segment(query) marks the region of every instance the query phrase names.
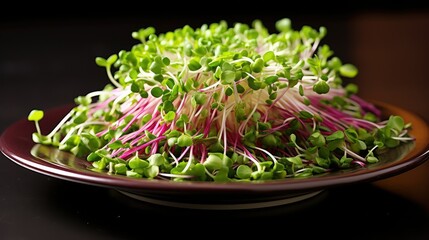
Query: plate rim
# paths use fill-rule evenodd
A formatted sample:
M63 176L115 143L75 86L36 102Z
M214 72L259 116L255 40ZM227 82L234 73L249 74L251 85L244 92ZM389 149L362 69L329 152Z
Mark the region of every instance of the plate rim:
M259 182L228 182L226 183L198 181L178 182L152 179L136 179L124 176L111 175L92 171L79 171L70 167L60 166L33 156L30 153L31 148L35 145L31 138L31 133L34 132L34 123L30 122L25 118L22 118L8 126L0 136L0 151L11 161L29 170L49 176L65 180L102 187L113 188L125 191L139 191L143 192L150 191L164 192L167 194L171 191L186 191L191 193L206 192L217 193L221 192L226 193L274 193L278 192L285 193L304 192L315 191L335 186L338 186L360 182L369 182L384 179L407 171L418 166L429 159L429 134L425 134L420 141L424 141L421 149L412 155L393 162L387 163L381 167L372 169L368 168L360 169L350 172L343 176L339 175L314 176L307 178L293 178L274 180ZM413 123L424 128L428 131L429 128L426 122L419 116L405 109L382 102L375 103L383 108L394 112L399 111L412 118ZM49 119L57 113L63 112L75 105L68 104L48 109L45 112L45 118ZM27 150L17 150L16 142L23 143ZM87 160L78 159L82 162ZM13 132L18 130L18 134ZM31 128L31 132L27 131Z

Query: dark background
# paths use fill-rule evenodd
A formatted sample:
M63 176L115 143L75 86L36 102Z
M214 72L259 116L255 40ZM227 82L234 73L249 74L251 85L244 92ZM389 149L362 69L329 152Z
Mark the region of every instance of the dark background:
M429 121L428 92L429 14L428 9L411 1L398 1L386 7L354 2L346 2L334 7L309 3L305 6L245 3L247 10L233 8L222 2L193 3L159 6L139 5L123 2L113 6L103 2L94 7L65 5L57 8L41 6L11 7L0 16L0 132L19 119L24 118L34 108L45 109L69 103L77 96L102 88L107 82L105 70L95 65L95 56L106 57L121 50L128 50L136 43L130 33L142 27L154 26L158 33L174 30L187 24L195 28L207 23L221 21L250 23L258 18L273 32L275 20L285 17L291 18L295 30L304 25L328 27L328 34L324 40L343 61L355 64L360 69L355 81L360 87L360 95L365 98L384 101L407 109ZM27 170L0 156L0 239L44 239L54 237L62 239L140 239L151 232L162 237L188 236L198 229L203 229L203 236L227 237L225 231L231 229L242 234L257 232L286 236L337 237L342 232L352 233L345 239L429 239L429 167L426 163L406 173L378 182L331 189L316 199L296 205L266 209L227 212L186 210L156 206L129 199L112 190L69 182L41 175ZM165 231L154 232L159 228Z

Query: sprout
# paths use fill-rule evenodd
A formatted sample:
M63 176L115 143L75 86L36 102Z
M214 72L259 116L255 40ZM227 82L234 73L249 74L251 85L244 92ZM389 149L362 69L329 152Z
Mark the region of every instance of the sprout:
M41 110L35 110L37 109L33 110L29 113L28 118L29 121L34 121L36 127L37 133L41 135L41 131L40 129L39 122L44 116L44 112Z
M109 82L104 89L75 98L76 107L71 110L48 135L43 136L38 123L43 117L43 110L32 110L27 119L35 122L37 132L32 135L35 142L53 146L87 159L95 169L109 173L135 178L147 178L170 179L174 181L261 181L291 177L304 177L346 168L359 167L379 161L379 153L413 140L408 134L411 124L405 122L399 115L384 119L376 107L357 96L358 84L350 83L343 88L341 77L353 78L359 73L355 65L342 63L327 44L319 45L327 33L326 27L314 28L305 25L299 30L292 29L291 19L285 18L276 22L277 33L270 33L260 20L255 20L251 24L239 23L229 26L225 20L196 28L188 26L157 35L154 27L142 28L132 33L132 37L140 42L127 51L123 50L106 58L98 57L94 60L98 66L105 68Z

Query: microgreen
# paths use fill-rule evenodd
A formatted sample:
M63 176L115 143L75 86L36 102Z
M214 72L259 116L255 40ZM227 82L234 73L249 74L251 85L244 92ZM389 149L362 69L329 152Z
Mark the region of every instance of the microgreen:
M415 139L407 133L412 126L399 116L383 117L376 107L357 96L358 90L357 84L342 85L342 78L354 78L359 72L354 65L342 62L327 44L319 45L328 32L323 25L317 29L306 25L298 30L293 29L290 19L284 18L276 22L277 33L270 33L260 20L254 20L252 24L236 23L231 26L225 21L203 25L197 29L188 25L170 32L156 34L154 27L141 28L131 34L137 42L129 51L123 50L106 58L98 57L94 60L98 66L105 68L109 82L104 89L74 98L76 105L49 134L43 136L38 122L43 118L43 110L33 110L27 118L37 126L32 141L52 146L85 158L99 171L135 178L168 179L175 181L261 181L294 177L305 177L347 168L360 167L379 161L379 153Z

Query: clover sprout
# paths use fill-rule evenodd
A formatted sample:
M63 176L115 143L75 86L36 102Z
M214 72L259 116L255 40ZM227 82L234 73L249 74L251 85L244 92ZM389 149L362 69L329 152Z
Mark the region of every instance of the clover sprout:
M270 33L260 20L254 20L251 25L240 23L230 25L225 21L202 25L199 29L187 25L169 32L157 34L154 27L143 28L131 34L138 42L129 50L123 50L106 58L98 57L94 60L98 66L105 68L109 82L104 89L76 97L76 105L48 135L43 136L38 123L43 116L42 110L33 110L27 119L35 122L37 132L33 134L33 141L68 151L91 162L94 169L134 178L155 178L176 181L251 181L311 176L347 168L360 167L379 161L379 152L415 139L407 133L411 127L398 115L385 119L378 108L359 97L357 85L353 83L343 86L343 78L354 78L359 72L354 65L342 62L327 45L319 45L327 32L325 26L318 29L307 26L294 30L290 19L284 18L276 22L277 33Z

